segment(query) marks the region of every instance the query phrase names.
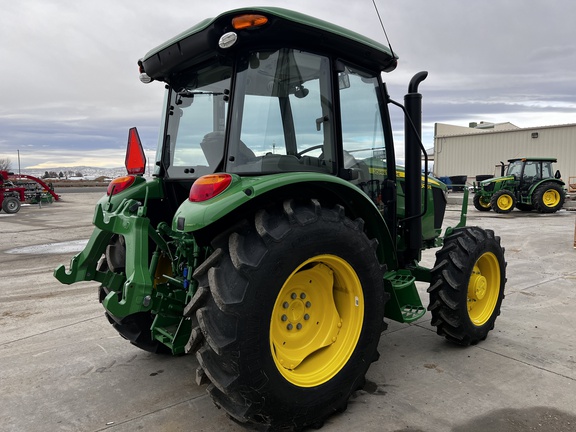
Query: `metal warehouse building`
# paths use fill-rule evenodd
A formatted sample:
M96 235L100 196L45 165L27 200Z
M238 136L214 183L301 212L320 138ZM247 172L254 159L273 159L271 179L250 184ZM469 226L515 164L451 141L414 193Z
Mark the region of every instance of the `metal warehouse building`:
M564 182L568 185L576 185L576 124L571 124L530 128L520 128L510 123L495 124L482 122L478 124L472 122L469 127L463 127L439 123L435 123L434 152L434 175L438 177L467 176L469 182L473 181L477 175L500 174L499 166L501 161L505 162L509 159L521 157L551 157L559 159L554 169L560 170Z

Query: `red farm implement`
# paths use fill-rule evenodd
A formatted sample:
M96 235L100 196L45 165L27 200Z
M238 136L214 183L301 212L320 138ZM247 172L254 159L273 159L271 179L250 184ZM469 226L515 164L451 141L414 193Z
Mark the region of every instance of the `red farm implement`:
M0 171L0 208L7 213L17 213L20 209L21 203L27 202L32 204L40 202L50 202L60 199L59 195L54 192L53 188L42 180L33 176L22 174L15 174L4 171Z

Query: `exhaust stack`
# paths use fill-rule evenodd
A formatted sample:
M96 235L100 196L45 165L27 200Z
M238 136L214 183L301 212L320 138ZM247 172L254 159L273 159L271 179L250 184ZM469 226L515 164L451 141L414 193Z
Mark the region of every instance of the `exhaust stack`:
M422 71L413 76L409 84L408 91L404 98L404 103L408 117L405 121L405 193L406 197L405 206L405 223L407 239L406 263L412 262L419 259L420 252L422 245L422 227L421 223L422 203L421 139L422 119L422 96L418 91L418 86L428 76L428 72Z

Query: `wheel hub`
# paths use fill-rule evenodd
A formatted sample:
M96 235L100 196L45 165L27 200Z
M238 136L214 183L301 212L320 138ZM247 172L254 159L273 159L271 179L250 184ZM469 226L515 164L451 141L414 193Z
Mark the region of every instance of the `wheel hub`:
M500 273L497 258L492 252L486 252L476 262L471 273L468 286L467 299L467 307L470 318L475 325L482 325L486 323L492 315L495 307L498 300L500 283Z
M275 338L275 348L278 360L283 367L290 370L297 368L305 359L313 353L336 342L342 321L331 297L331 293L334 282L333 271L327 266L323 264L318 264L313 267L296 273L290 280L289 288L282 297L282 308L277 316ZM318 305L318 309L313 308L314 304ZM325 289L330 286L330 290Z
M471 278L470 284L472 288L471 290L472 298L478 300L482 300L486 294L487 288L487 282L485 277L481 275L477 274L473 274Z
M310 315L312 306L311 302L306 300L307 296L305 292L298 293L296 292L292 292L284 302L282 306L285 311L280 318L282 322L286 323L286 327L289 331L293 329L300 330L303 328L305 322L310 320Z
M512 201L510 197L506 195L504 195L498 198L498 207L502 209L502 210L506 210L510 208L512 204Z
M362 290L357 275L347 262L338 257L329 255L320 255L306 261L288 277L277 298L272 314L270 333L271 352L280 373L291 382L299 386L309 387L320 384L336 374L352 354L358 340L363 320Z
M542 200L544 204L548 207L553 207L557 205L559 203L560 199L559 194L554 190L547 190L543 195Z

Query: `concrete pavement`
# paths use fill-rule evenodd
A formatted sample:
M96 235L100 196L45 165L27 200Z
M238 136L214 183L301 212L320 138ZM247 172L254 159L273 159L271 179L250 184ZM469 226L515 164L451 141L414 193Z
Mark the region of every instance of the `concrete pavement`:
M477 346L462 348L451 345L435 334L429 315L412 326L392 322L380 340L381 359L369 369L367 386L352 397L347 411L328 419L322 431L409 431L414 432L547 431L566 432L576 430L576 321L573 310L576 303L576 251L573 247L576 212L561 211L551 216L515 211L507 215L478 212L470 205L467 224L494 229L506 249L508 283L501 314L487 340ZM93 207L100 194L87 191L80 193L61 192L63 200L43 207L24 206L17 215L0 214L0 431L43 431L245 431L214 406L203 387L194 383L197 360L191 356L175 358L150 354L137 349L118 336L105 319L92 282L63 286L52 277L52 270L60 264L66 264L90 235ZM455 225L460 212L457 205L449 204L445 225ZM434 251L425 251L424 266L434 264ZM426 304L426 284L418 287Z

